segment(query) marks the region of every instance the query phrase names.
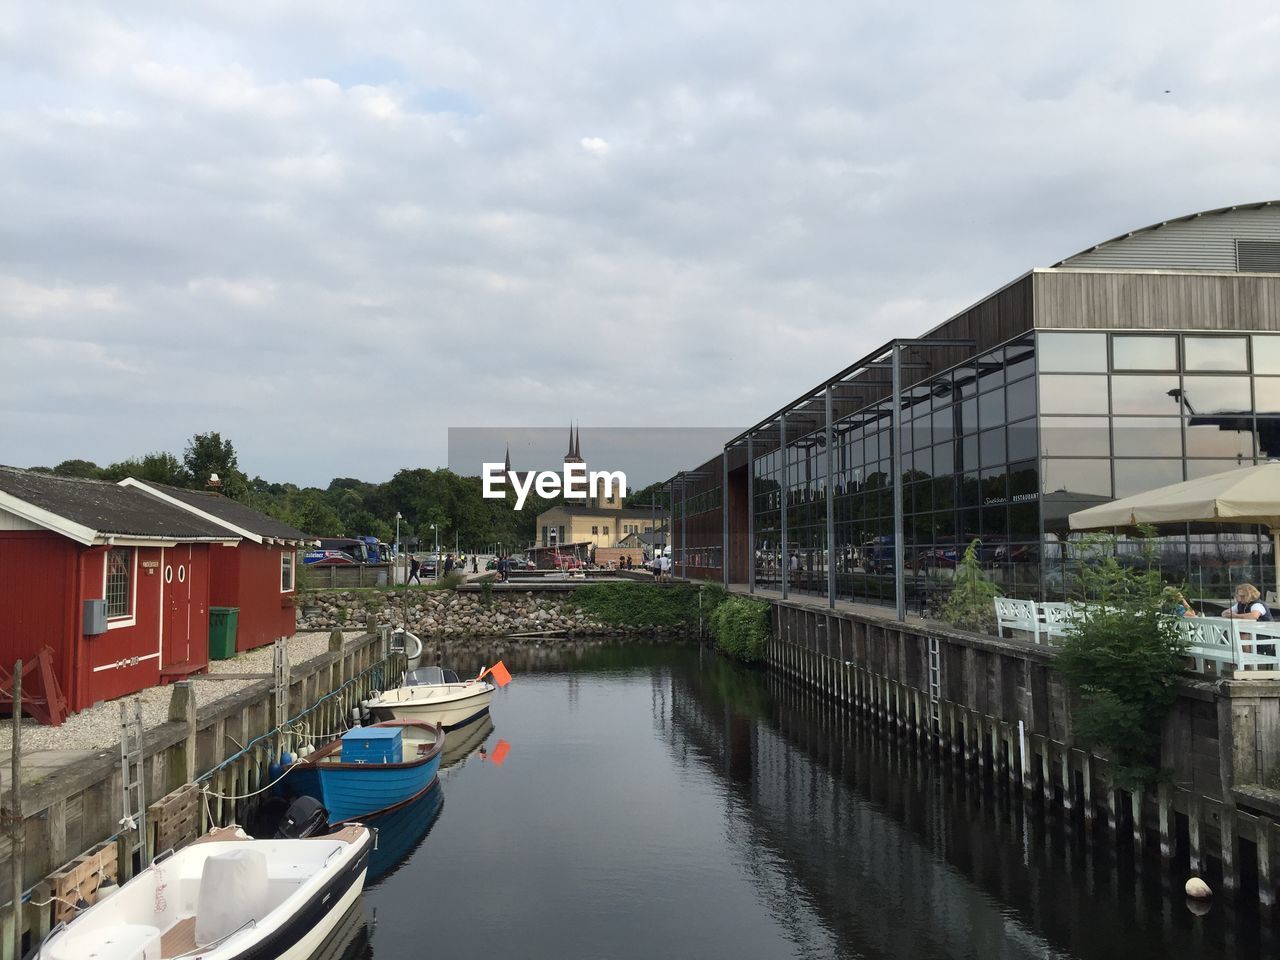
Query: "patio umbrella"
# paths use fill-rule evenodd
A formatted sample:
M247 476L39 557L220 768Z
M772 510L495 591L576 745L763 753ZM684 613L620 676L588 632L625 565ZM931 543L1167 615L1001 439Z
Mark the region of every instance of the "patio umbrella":
M1151 524L1204 521L1267 526L1271 531L1280 576L1280 461L1272 460L1260 464L1169 485L1072 513L1068 519L1071 530L1083 530Z

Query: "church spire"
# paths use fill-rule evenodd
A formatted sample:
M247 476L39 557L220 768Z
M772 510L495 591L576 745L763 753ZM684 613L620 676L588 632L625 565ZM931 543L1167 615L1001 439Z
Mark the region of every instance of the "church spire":
M509 442L506 447L505 464L505 471L508 476L511 472L511 464L509 446Z

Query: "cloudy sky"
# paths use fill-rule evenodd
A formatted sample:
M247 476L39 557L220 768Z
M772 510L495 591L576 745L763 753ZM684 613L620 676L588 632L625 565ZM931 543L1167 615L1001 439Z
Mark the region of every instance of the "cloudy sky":
M1280 196L1280 18L1274 3L748 3L430 3L401 0L46 2L0 6L0 462L31 466L82 456L103 463L161 448L178 452L193 432L216 429L232 439L249 474L321 485L337 474L384 480L399 467L444 464L449 426L747 426L889 336L917 334L1025 271L1136 226L1211 207Z

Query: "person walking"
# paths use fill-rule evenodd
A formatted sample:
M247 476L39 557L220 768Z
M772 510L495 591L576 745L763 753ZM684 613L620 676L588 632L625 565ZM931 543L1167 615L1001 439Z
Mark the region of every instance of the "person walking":
M410 560L409 575L406 581L406 585L416 580L421 586L420 571L420 562L416 556L411 556Z
M478 556L473 554L472 557L472 574L478 574Z
M452 573L455 567L455 561L452 553L447 553L444 565L444 574L446 577Z

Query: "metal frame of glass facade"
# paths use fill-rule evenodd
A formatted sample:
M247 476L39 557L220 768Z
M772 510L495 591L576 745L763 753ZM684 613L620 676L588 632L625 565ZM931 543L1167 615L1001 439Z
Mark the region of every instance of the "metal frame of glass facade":
M1006 595L1059 599L1071 592L1069 566L1082 538L1067 531L1067 515L1103 500L1280 456L1280 334L1245 331L1092 330L1032 330L904 388L902 370L923 370L926 348L971 343L953 340L892 341L727 444L723 463L711 472L681 474L671 489L684 545L686 517L721 508L719 558L708 562L728 585L731 526L728 512L729 452L746 452L747 588L895 606L899 614L948 586L956 563L970 541L979 539L981 562ZM1263 530L1184 524L1162 528L1159 544L1167 580L1187 583L1197 596L1228 596L1231 582L1275 583L1271 541ZM685 497L694 475L719 486ZM869 385L888 396L864 404Z

